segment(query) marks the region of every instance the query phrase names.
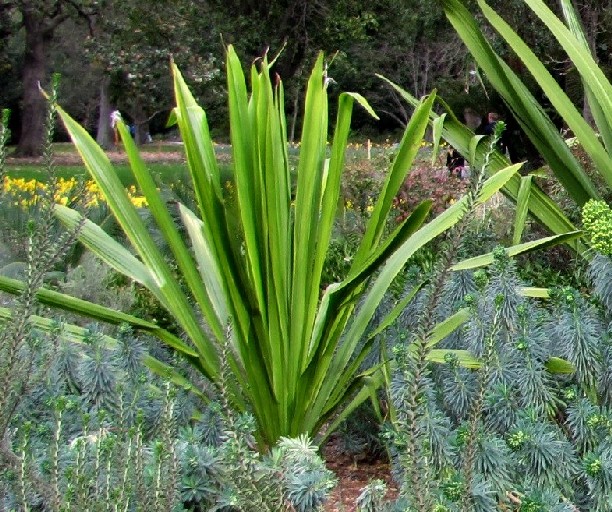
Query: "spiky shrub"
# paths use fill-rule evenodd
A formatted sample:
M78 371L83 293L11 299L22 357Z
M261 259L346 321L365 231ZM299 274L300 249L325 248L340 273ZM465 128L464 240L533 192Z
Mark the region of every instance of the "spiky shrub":
M503 250L497 250L493 264L484 272L463 271L463 275L451 274L440 296L440 309L467 307L471 313L465 326L443 341L443 347L469 350L482 361L477 371L461 368L451 357L445 366L428 367L427 379L422 380L416 428L408 428L407 415L411 410L413 390L406 383L406 376L398 371L394 377L391 394L398 419L391 446L396 468L395 473L402 483L402 510L420 510L417 503L426 499L440 510L585 510L604 511L610 509L609 414L609 310L595 307L575 289L552 290L545 304L524 295L526 289L517 276L516 266ZM408 449L415 431L419 467L428 477L427 482L412 480L413 457ZM595 259L594 280L607 279L612 265L603 255ZM396 332L414 331L414 312L401 318ZM399 347L395 352L406 358L405 349ZM595 282L600 293L607 288ZM610 299L602 293L602 304ZM400 360L398 370L406 367ZM398 347L406 343L398 338Z
M383 500L387 489L385 484L382 480L376 479L368 484L361 492L356 501L356 508L357 512L377 512L383 509L384 504Z
M26 510L41 504L52 510L71 510L75 509L106 510L110 507L122 510L179 510L184 506L197 510L232 508L276 512L287 508L308 512L320 510L335 482L333 475L325 466L314 445L307 439L284 439L267 455L256 450L253 419L247 415L236 415L223 400L207 406L152 374L143 363L147 356L147 340L136 339L130 329L122 326L114 339L96 330L72 331L74 338L60 340L56 358L51 365L49 378L39 383L24 395L10 425L10 446L20 462L17 472L0 471L0 483L4 489L3 503ZM196 410L200 419L194 420Z
M235 460L254 460L253 473L239 475L239 489L260 485L262 475L273 476L282 475L287 484L258 490L270 503L287 504L304 511L315 511L324 500L333 480L311 445L301 440L308 457L301 459L297 450L287 448L289 455L268 460L256 451L251 443L234 445L229 440L252 438L252 430L221 428L218 415L206 407L199 423L203 437L188 436L184 425L191 421L195 405L203 407L192 395L177 390L151 373L143 364L151 347L160 361L171 362L174 357L167 351L136 337L126 324L115 330L113 338L95 328L86 329L36 316L42 278L62 256L75 238L73 232L57 239L54 234L50 194L42 196L40 215L30 221L29 255L24 284L12 290L23 292L9 307L0 309L1 334L0 339L2 402L0 414L0 509L27 510L43 508L47 510L179 510L184 502L202 508L209 506L222 508L221 497L232 484L226 477L236 473ZM216 477L192 494L194 468L204 468ZM3 174L8 118L6 111L0 129L0 178ZM53 169L51 144L47 142L45 156L49 174ZM65 285L82 286L83 278L76 272L67 274L76 281ZM209 443L211 455L199 451L203 443ZM189 456L188 470L181 467L181 460ZM53 112L51 108L47 125L53 127ZM193 379L204 391L207 387L201 380ZM49 127L47 141L51 140L52 131Z
M599 498L589 497L585 473L580 470L581 453L564 422L568 407L563 391L578 383L581 397L597 398L593 391L601 377L596 331L603 325L596 317L595 310L573 292L565 291L552 295L555 307L552 311L542 308L526 296L514 264L504 249L494 250L491 261L476 257L454 265L453 260L465 238L468 223L459 223L451 232L425 285L387 334L387 345L391 348L392 376L389 389L392 428L387 431L396 476L401 484L400 498L391 508L401 510L475 510L536 509L554 503L560 507L571 507L571 499L580 504L585 500L597 510L606 510ZM495 137L487 145L481 169L474 167L466 204L480 187L495 144ZM463 326L438 344L433 326L442 318L455 318ZM470 369L458 363L457 357L463 350L477 358ZM447 365L435 367L429 362L435 350L440 350ZM467 270L488 263L492 263L487 272ZM556 375L573 371L572 378Z
M21 462L8 492L9 500L27 511L40 501L48 510L69 510L89 506L93 510L106 510L107 505L127 510L137 506L157 510L171 510L177 501L175 492L178 473L175 460L175 391L153 380L142 363L146 350L141 342L124 329L114 339L93 330L71 328L69 333L58 328L55 357L50 360L48 375L22 391L19 406L14 411L9 424L11 434L7 446ZM50 341L44 326L36 331L43 347ZM4 472L2 481L8 483L8 474Z
M464 213L464 202L458 201L428 224L423 224L429 210L429 203L423 203L383 241L387 218L394 198L419 147L434 97L430 96L416 110L371 215L347 277L320 294L321 276L336 210L353 100L366 104L358 95L342 93L329 161L327 143L327 82L321 55L317 61L306 93L306 108L294 203L291 194L291 176L288 162L282 84L272 85L268 60L263 58L261 71L252 68L250 98L239 60L231 46L226 53L233 155L238 206L226 204L204 112L196 104L177 69L173 68L177 106L174 112L182 134L197 201L198 215L182 205L177 206L190 239L188 246L174 224L169 206L164 202L141 159L124 123L118 125L132 168L152 214L170 248L176 265L169 266L125 193L106 156L83 129L58 107L67 129L138 257L72 209L59 206L54 211L67 226L82 225L80 240L119 271L146 286L175 320L185 337L175 335L150 322L56 294L40 293L45 302L109 322L125 322L158 336L213 382L219 381L220 349L227 324L233 326L229 360L234 379L230 392L233 405L241 411L251 410L256 420L258 441L272 447L281 435L315 434L334 415L343 410L356 389L373 380L357 370L373 344L361 342L362 336L391 282L416 250L451 227ZM148 357L147 365L198 394L198 389L171 366ZM484 201L502 186L516 169L496 174L477 201ZM0 288L11 291L16 283L0 278ZM182 290L176 272L187 290Z

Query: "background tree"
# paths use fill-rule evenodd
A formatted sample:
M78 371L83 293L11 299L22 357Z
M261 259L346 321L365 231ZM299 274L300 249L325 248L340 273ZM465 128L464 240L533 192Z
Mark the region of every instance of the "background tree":
M149 123L155 116L162 114L166 115L172 107L172 91L169 64L172 58L200 93L219 73L219 60L222 56L222 47L220 39L216 38L217 56L213 55L209 47L214 30L206 20L199 19L197 5L183 0L174 1L162 0L155 3L155 9L151 9L151 3L142 1L121 2L112 0L97 21L93 37L88 40L87 48L91 63L102 75L99 87L99 108L98 141L108 147L109 112L113 109L119 109L131 124L137 143L145 142L149 133Z
M92 131L97 131L100 144L109 148L113 143L108 121L111 109L119 109L134 127L138 142L144 141L152 120L152 131L162 126L170 101L168 62L172 55L200 101L206 105L215 136L227 136L227 111L222 99L225 86L222 72L225 45L233 43L245 63L251 63L269 49L270 56L280 54L271 72L285 80L289 128L300 126L305 75L317 52L323 50L333 62L327 74L338 84L329 88L332 95L342 90L354 90L366 96L383 119L376 124L364 114L356 112L355 129L372 136L392 130L407 121L410 111L374 74L381 73L419 97L435 88L459 115L465 107L475 108L481 116L489 110L504 111L505 107L485 79L478 80L477 68L439 10L423 0L316 0L291 0L254 2L246 0L157 0L154 5L144 0L0 0L0 104L16 110L13 123L23 119L22 127L12 127L20 142L17 154L32 155L38 153L42 128L41 101L37 83L42 82L55 70L64 76L60 95L70 112ZM556 42L520 0L489 1L514 26L563 85L577 104L583 102L582 85L574 70L563 57ZM603 68L609 65L610 24L609 1L582 0L580 4L583 23ZM491 29L486 35L518 74L525 79L522 63ZM526 84L538 95L533 79Z
M79 18L90 21L101 6L101 2L94 0L3 0L0 4L0 13L11 20L10 28L14 31L23 31L24 43L22 72L21 127L16 154L23 156L33 156L41 154L44 130L45 104L39 90L39 85L44 83L47 73L47 62L48 52L56 31L59 26L70 18Z

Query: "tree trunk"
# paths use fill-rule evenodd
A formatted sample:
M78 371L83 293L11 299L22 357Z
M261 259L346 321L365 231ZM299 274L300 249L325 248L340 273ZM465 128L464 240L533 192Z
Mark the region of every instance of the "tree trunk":
M114 146L113 133L110 120L111 108L109 97L110 78L107 74L103 79L100 85L99 108L99 116L97 128L96 141L103 149L109 149Z
M128 113L132 119L132 130L133 137L137 145L142 145L148 142L149 132L149 120L142 105L138 99L136 99L132 110Z
M15 154L17 156L38 156L42 154L45 129L46 104L44 98L39 89L39 85L44 81L46 69L45 49L49 39L42 20L34 10L23 9L23 22L25 30L25 49L23 73L23 94L21 118L21 130L19 142Z

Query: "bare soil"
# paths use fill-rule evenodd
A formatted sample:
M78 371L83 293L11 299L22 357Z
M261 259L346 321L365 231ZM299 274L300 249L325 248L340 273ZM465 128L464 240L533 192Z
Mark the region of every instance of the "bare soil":
M337 475L338 482L325 508L325 512L354 512L356 508L355 504L363 488L371 481L379 478L387 483L387 499L392 499L397 496L398 490L391 478L389 462L377 460L356 460L348 454L342 450L340 441L332 439L323 450L323 456L326 461L327 467Z

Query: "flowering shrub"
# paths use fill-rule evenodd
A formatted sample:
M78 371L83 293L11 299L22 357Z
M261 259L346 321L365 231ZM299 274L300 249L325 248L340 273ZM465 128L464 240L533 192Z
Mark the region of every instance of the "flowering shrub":
M451 175L445 167L434 167L424 161L416 162L408 176L395 199L394 206L398 214L397 221L403 221L421 201L428 199L433 201L431 213L435 216L445 210L465 193L469 180L461 178L455 175Z

